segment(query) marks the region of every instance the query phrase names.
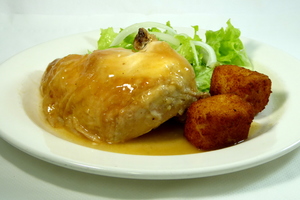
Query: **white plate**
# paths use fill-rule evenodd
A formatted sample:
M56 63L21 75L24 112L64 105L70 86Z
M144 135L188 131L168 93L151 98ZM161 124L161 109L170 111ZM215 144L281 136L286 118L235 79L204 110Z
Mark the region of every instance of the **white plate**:
M267 108L255 118L255 122L260 125L255 135L248 140L238 145L223 149L204 153L184 155L166 156L152 156L130 155L106 152L81 146L61 139L50 133L41 121L38 110L38 93L39 79L49 62L55 59L73 53L85 53L96 48L96 42L99 36L99 30L67 37L39 45L23 52L10 59L0 66L0 134L3 139L25 152L36 157L54 164L77 170L95 174L117 177L140 179L177 179L202 177L228 173L252 167L269 161L287 153L299 146L300 137L299 118L300 108L298 101L298 93L300 86L299 76L300 72L300 62L287 54L262 43L249 39L243 39L247 50L256 70L268 74L273 82L273 91ZM186 29L177 29L181 32L186 32Z

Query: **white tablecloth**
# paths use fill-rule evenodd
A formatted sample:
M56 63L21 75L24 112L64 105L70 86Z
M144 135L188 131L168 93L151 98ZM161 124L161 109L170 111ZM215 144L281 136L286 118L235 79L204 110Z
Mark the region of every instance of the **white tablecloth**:
M185 27L198 24L200 28L216 30L225 25L228 19L242 31L242 35L271 45L288 53L300 60L300 13L299 15L300 1L245 0L211 1L195 0L185 1L181 0L167 1L163 0L147 1L129 0L125 1L117 0L104 1L90 0L81 1L77 0L62 0L58 1L46 0L42 1L34 0L0 0L0 63L1 63L18 53L38 44L54 39L73 34L105 28L110 26L123 27L137 22L148 21L167 22L169 19L174 27ZM87 200L98 199L223 199L266 199L300 199L300 152L299 148L275 160L253 168L229 174L197 179L164 181L144 180L131 180L93 175L71 170L51 164L30 156L15 148L0 138L0 199L6 200L15 199L45 200L50 199L83 199Z

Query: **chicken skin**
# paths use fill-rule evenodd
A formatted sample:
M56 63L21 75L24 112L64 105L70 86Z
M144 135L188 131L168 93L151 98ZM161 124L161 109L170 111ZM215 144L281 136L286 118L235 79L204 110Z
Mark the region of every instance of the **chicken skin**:
M70 55L56 60L49 64L41 80L42 110L51 126L66 129L76 134L81 134L93 141L103 141L109 143L116 143L123 142L147 133L172 117L182 114L200 95L196 87L194 71L188 61L171 48L166 42L152 40L136 51L120 48L114 48L103 50L96 50L90 54L84 55Z

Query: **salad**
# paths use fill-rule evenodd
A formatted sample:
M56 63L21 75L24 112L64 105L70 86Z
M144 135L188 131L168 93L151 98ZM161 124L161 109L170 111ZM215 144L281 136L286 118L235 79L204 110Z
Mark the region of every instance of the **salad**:
M146 28L148 32L155 35L159 40L167 42L172 48L187 59L192 66L196 75L195 78L198 90L204 92L209 92L212 73L215 66L220 65L235 65L249 69L254 69L248 57L243 44L240 38L241 32L231 24L230 20L227 20L227 28L222 28L216 31L208 30L205 33L205 38L201 38L198 33L199 29L198 25L192 27L194 31L194 35L192 37L184 33L178 33L171 25L169 21L165 24L154 22L149 22L137 23L120 30L117 33L114 28L110 27L105 29L101 29L100 37L98 41L98 49L102 50L110 48L121 47L134 50L133 42L139 28Z

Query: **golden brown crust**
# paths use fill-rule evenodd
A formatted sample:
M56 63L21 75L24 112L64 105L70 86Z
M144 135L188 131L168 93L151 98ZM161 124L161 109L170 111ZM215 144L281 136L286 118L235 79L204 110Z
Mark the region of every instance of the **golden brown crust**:
M238 95L247 101L254 105L255 114L256 114L262 111L268 103L271 92L271 81L268 76L258 72L249 70L244 68L233 65L223 65L221 66L217 66L214 70L211 81L211 85L210 92L212 96L220 94L232 93Z
M212 150L230 146L245 140L248 136L249 129L254 117L254 113L253 106L238 96L233 94L223 94L221 95L217 95L196 101L189 108L187 112L187 118L184 132L186 139L199 149L208 150Z

